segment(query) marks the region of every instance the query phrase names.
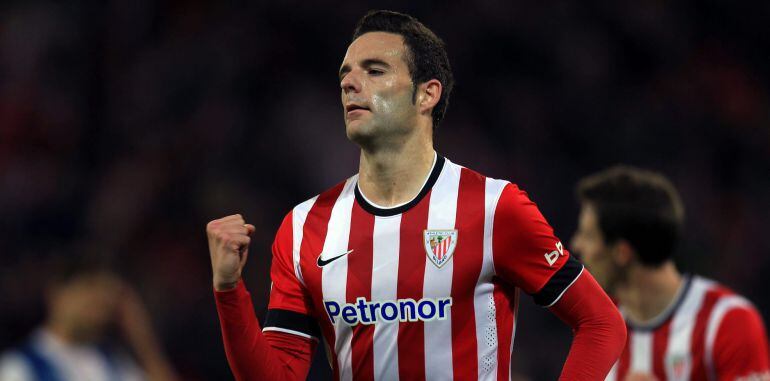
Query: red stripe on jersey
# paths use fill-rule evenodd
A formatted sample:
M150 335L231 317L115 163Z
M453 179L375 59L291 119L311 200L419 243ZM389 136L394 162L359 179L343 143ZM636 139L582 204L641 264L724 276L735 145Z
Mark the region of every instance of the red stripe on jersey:
M485 206L485 178L463 167L460 177L455 227L458 232L458 238L453 256L454 266L452 277L452 311L451 315L452 331L452 353L454 378L460 380L476 379L478 375L478 358L476 329L474 307L474 292L481 271L483 256L483 250ZM451 237L446 240L448 246ZM446 248L441 249L446 253Z
M335 351L335 337L334 328L324 312L322 289L320 289L322 273L316 262L318 256L322 251L333 206L344 188L344 181L333 188L319 195L307 216L303 229L303 236L301 244L300 266L306 285L319 285L319 287L308 287L313 301L318 321L322 332L330 349L327 353L331 355L330 361L333 369L334 379L339 379L338 363Z
M274 284L280 284L282 288L281 292L277 292L271 293L268 309L282 309L289 310L305 314L310 314L309 306L298 304L296 298L304 294L300 284L296 279L294 268L292 253L293 247L293 234L292 230L293 216L293 211L286 215L277 233L272 247L273 257L273 261L271 265L271 278Z
M628 334L628 338L624 349L620 357L619 362L617 369L617 375L616 380L620 381L624 380L628 372L630 366L631 354L630 352L631 348L630 342L631 340L631 329L627 324Z
M432 190L415 206L403 214L401 219L397 292L397 299L403 299L410 298L416 300L421 299L423 294L423 281L426 263L423 232L427 227L429 204ZM398 347L399 377L402 380L425 380L425 363L424 324L421 320L416 322L399 322Z
M363 210L355 201L352 210L348 250L353 250L347 258L348 262L346 301L355 304L358 297L364 297L367 301L371 299L373 258L373 246L374 216ZM374 325L358 324L352 328L353 334L351 342L352 352L352 373L357 380L374 380L373 340Z
M658 379L665 380L666 378L666 374L664 361L661 360L665 355L668 347L671 324L671 319L670 319L652 333L652 357L653 355L652 366L653 373Z
M691 345L690 354L693 356L692 361L693 366L691 374L691 379L696 380L706 380L708 377L706 373L706 369L703 356L699 356L695 357L694 354L703 354L705 350L705 339L706 327L714 307L720 298L733 293L727 289L718 286L707 291L700 309L698 312L691 340Z
M507 287L505 283L495 279L493 295L495 304L496 318L497 341L498 345L497 352L497 380L508 380L511 360L511 348L515 319L518 291L515 287Z

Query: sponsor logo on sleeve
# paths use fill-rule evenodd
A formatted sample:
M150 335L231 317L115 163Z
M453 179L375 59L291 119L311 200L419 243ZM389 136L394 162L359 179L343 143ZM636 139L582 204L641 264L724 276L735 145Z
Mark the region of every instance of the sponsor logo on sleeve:
M544 254L544 256L549 266L552 266L558 261L559 257L563 256L564 254L563 246L561 242L557 242L556 245L556 250L552 251L549 253Z

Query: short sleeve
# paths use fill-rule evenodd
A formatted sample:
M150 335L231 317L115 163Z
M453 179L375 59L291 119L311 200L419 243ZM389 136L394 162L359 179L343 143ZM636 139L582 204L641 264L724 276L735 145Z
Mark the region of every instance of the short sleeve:
M526 193L513 184L507 184L502 192L495 207L493 226L493 257L496 274L505 281L522 289L527 293L533 296L536 303L543 306L549 306L556 302L564 292L578 277L583 268L582 264L570 255L558 238L554 236L553 230L539 211L535 203L530 200Z
M271 286L269 305L263 331L278 331L296 334L305 337L319 338L319 330L317 322L313 317L311 299L305 287L300 280L301 273L295 269L294 252L293 213L289 213L284 219L277 233L272 247Z
M7 352L0 357L0 380L7 381L29 381L33 379L33 374L28 363L20 353L14 350Z
M755 379L765 379L770 378L770 371L767 335L762 319L757 310L750 305L730 309L725 315L718 329L713 348L713 359L718 380Z

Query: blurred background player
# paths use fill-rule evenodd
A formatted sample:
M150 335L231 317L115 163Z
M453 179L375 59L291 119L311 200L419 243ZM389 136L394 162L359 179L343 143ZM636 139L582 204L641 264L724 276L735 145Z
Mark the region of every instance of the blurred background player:
M263 333L241 277L254 227L237 214L212 221L207 227L215 293L229 363L238 380L299 380L305 378L317 342L326 342L336 380L436 380L509 379L519 288L574 329L574 338L561 375L565 380L596 380L604 377L622 350L626 334L619 312L593 278L563 246L534 203L517 186L505 181L488 178L447 160L434 151L433 136L447 108L453 78L444 44L433 32L411 16L390 11L371 11L359 21L338 73L347 138L361 148L359 173L298 206L287 215L278 231L273 248L270 303ZM562 364L562 358L553 358L553 364Z
M615 298L625 318L629 332L625 351L606 380L770 380L767 335L761 316L749 301L714 281L695 275L679 273L672 259L682 232L684 213L682 201L672 183L659 173L626 166L616 166L581 180L576 188L581 207L578 228L571 245L604 288Z
M5 353L0 360L0 381L167 381L176 380L174 371L166 359L151 326L150 316L136 292L127 284L105 266L89 261L69 261L57 269L47 285L46 304L47 313L45 323L32 334L24 344ZM116 328L133 357L112 342L110 332Z

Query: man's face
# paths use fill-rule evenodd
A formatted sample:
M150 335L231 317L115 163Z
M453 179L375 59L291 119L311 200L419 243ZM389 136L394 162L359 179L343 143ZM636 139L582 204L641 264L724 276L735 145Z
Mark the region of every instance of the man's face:
M609 245L605 243L604 235L600 228L597 214L593 206L587 203L583 203L579 216L578 229L572 238L571 245L572 250L580 255L582 261L601 286L609 293L613 293L619 279L621 270L615 263L613 256L614 245Z
M51 312L52 318L67 326L76 341L87 342L98 340L110 323L114 320L120 293L120 283L113 275L106 273L96 273L83 275L64 284L54 291L51 303Z
M406 59L407 49L400 35L382 32L370 32L362 35L350 44L340 69L341 98L347 135L349 139L361 145L376 144L381 141L405 135L414 127L419 108L412 102L413 86Z

